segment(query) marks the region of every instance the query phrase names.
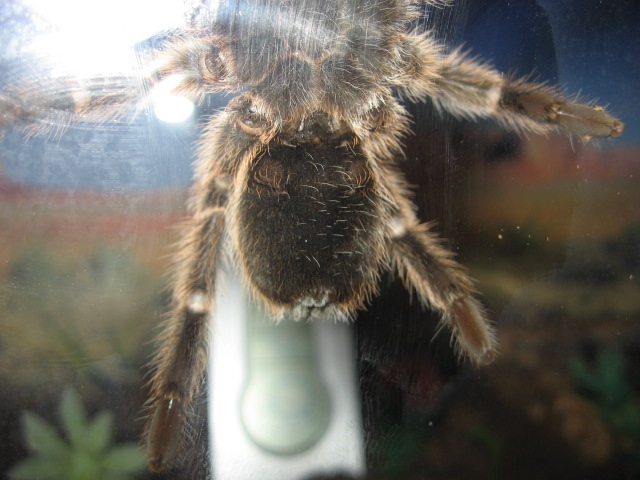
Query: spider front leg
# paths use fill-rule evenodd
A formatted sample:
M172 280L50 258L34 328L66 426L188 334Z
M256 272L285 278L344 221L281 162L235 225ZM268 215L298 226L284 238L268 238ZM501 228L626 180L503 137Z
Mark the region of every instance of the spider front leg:
M260 144L234 125L246 105L246 101L239 97L230 102L226 110L210 119L203 134L196 164L196 182L193 188L194 196L191 202L192 217L186 222L176 258L171 309L159 341L159 350L152 362L154 368L151 380L150 411L146 429L147 454L151 471L160 471L175 462L182 449L195 394L199 392L204 378L208 351L208 337L207 320L213 310L216 272L229 220L227 206L230 180L235 167L254 155Z
M223 91L236 92L236 78L228 74L220 60L216 37L190 39L189 31L179 33L160 50L148 54L149 67L142 72L134 69L123 74L102 76L98 75L84 77L62 76L51 76L44 82L40 79L27 79L21 83L4 87L0 92L0 140L5 129L15 128L29 135L46 135L56 138L61 137L69 126L80 123L100 124L126 121L157 102L171 96L179 96L198 104L202 103L209 93Z
M401 53L403 72L395 82L400 91L412 99L419 100L429 97L437 108L448 112L458 117L467 119L492 118L507 128L523 132L544 133L559 129L575 134L585 139L592 137L617 137L623 134L624 124L600 107L570 102L555 88L523 80L509 80L497 71L464 55L458 49L446 54L443 47L435 42L430 33L409 35L405 40Z
M155 368L151 383L151 397L149 403L152 412L147 424L147 451L150 470L161 471L171 463L179 451L184 435L186 419L189 415L194 396L202 384L207 360L208 340L207 319L213 307L215 273L224 229L224 210L220 207L210 207L195 213L188 226L188 232L183 238L177 263L177 272L173 294L173 304L160 341L161 346L153 362Z
M453 260L453 254L442 246L440 238L430 231L428 224L419 224L415 221L404 222L399 219L392 236L390 249L392 264L403 280L406 288L416 292L421 302L440 311L444 322L453 331L458 348L476 364L483 365L491 363L497 355L497 344L493 330L480 303L473 296L472 282L460 265Z

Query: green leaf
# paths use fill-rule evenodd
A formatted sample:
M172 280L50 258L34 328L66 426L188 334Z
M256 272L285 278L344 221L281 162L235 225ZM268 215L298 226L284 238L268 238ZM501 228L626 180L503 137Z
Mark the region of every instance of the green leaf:
M63 426L67 434L69 440L74 447L81 449L86 447L87 437L87 418L85 410L77 393L71 389L67 389L64 393L60 406L59 412Z
M106 454L103 463L104 468L110 472L121 474L132 473L144 470L146 466L146 459L140 448L135 443L125 443L111 448Z
M109 411L103 411L93 420L89 426L87 433L87 444L86 449L93 454L97 454L103 451L110 445L112 438L113 417Z
M28 448L34 452L45 456L62 457L69 454L69 447L50 424L36 414L29 412L24 412L23 418L25 433L25 437Z
M22 480L34 480L61 479L65 478L65 471L66 467L64 458L46 457L41 456L29 458L21 462L10 470L9 477Z
M596 368L592 371L581 361L575 360L570 363L570 368L573 375L578 381L580 385L596 397L596 400L602 408L609 409L616 409L626 402L630 396L630 387L625 374L625 367L624 358L620 353L613 351L604 351L598 355Z
M145 470L146 459L136 444L129 443L111 447L112 438L113 418L110 412L104 411L96 415L95 419L89 422L84 408L79 397L75 392L68 390L64 394L59 407L59 415L69 438L70 445L63 439L49 423L31 412L24 412L25 435L29 447L37 454L14 467L10 474L15 478L22 480L132 480L133 474Z
M611 408L616 408L623 404L630 396L630 388L625 373L625 366L624 357L619 353L612 351L604 351L599 357L598 374L601 380L601 394L607 402L607 406Z
M484 450L488 456L491 462L492 478L500 478L503 461L503 443L498 436L486 428L480 426L470 429L468 432L468 436L470 440Z
M86 450L76 450L72 456L68 468L68 472L65 480L106 480L109 478L103 474L100 464L100 459L90 453Z

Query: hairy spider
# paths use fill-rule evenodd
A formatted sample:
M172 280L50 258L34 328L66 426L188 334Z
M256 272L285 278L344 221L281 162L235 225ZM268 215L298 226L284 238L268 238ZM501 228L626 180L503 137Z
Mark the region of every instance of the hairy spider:
M154 88L169 85L172 92L200 102L213 91L241 92L224 110L207 120L199 147L195 185L176 260L172 305L154 362L146 437L150 469L160 471L173 463L180 449L195 395L203 382L207 347L207 322L213 307L216 273L223 251L232 257L248 291L274 318L350 320L377 293L379 276L386 270L396 272L424 305L441 312L442 323L452 331L459 353L480 366L496 358L497 346L494 332L481 304L473 295L473 283L429 224L419 223L404 179L394 165L394 158L403 154L400 141L410 128L406 112L397 99L429 100L440 110L468 120L490 118L513 131L543 133L560 129L584 138L622 135L623 124L601 108L573 103L555 89L520 79L509 79L484 64L438 43L432 33L411 29L420 14L421 2L406 0L222 0L211 14L207 25L172 37L151 64L146 80ZM146 102L152 96L137 80L125 79L105 85L61 83L47 89L33 85L7 89L0 97L0 124L26 123L35 134L72 121L103 121ZM435 7L445 2L424 0Z

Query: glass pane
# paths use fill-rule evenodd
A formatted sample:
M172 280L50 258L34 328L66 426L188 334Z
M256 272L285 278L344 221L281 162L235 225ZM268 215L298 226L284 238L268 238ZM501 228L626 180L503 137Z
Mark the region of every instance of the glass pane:
M398 1L101 2L17 0L0 5L0 281L0 471L8 478L122 479L163 478L461 478L636 478L640 473L639 341L640 283L640 145L637 90L640 11L631 1L564 0L417 2L415 17ZM499 355L491 365L477 366L461 350L492 357L466 292L474 290L495 329ZM594 138L613 124L600 107L626 124L620 138ZM168 287L175 257L184 264L176 295ZM573 128L574 134L541 131L545 119ZM139 448L147 417L151 418L151 449ZM474 280L473 287L455 267L440 268L454 258ZM201 179L196 201L188 201L193 176ZM442 50L416 40L427 30ZM477 103L498 99L502 115ZM156 364L164 365L155 388L149 384ZM560 107L540 100L560 92ZM549 87L524 87L521 79ZM148 461L166 473L148 472ZM565 100L596 108L568 107Z

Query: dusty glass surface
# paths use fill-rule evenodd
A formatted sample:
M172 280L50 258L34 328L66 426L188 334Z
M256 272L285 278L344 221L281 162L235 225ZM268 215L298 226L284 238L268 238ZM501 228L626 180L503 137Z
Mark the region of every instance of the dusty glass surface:
M517 137L488 122L470 123L437 114L430 104L404 102L414 121L400 166L412 186L421 221L438 221L438 229L477 282L476 287L498 330L500 357L489 367L476 368L453 355L448 330L436 335L439 317L413 302L400 281L384 275L379 294L358 317L353 329L367 468L372 478L466 479L471 478L600 478L625 479L640 476L640 326L640 145L637 89L640 10L633 2L466 0L431 12L423 23L451 46L462 45L503 72L560 85L566 93L607 107L627 125L623 137L589 142L558 135ZM58 478L156 478L145 470L144 452L133 453L142 431L141 414L148 392L145 382L157 327L168 307L166 288L167 255L184 210L199 123L230 99L213 94L184 122L168 123L151 107L118 123L71 125L63 135L29 136L8 125L1 144L0 163L0 470L5 477L23 467L61 473ZM51 76L75 78L89 72L113 79L118 72L139 68L140 59L189 20L206 17L206 4L128 2L42 2L28 0L5 2L0 6L0 89L35 80L46 89ZM200 433L193 451L196 465L206 459L206 433ZM194 478L188 468L159 478Z

